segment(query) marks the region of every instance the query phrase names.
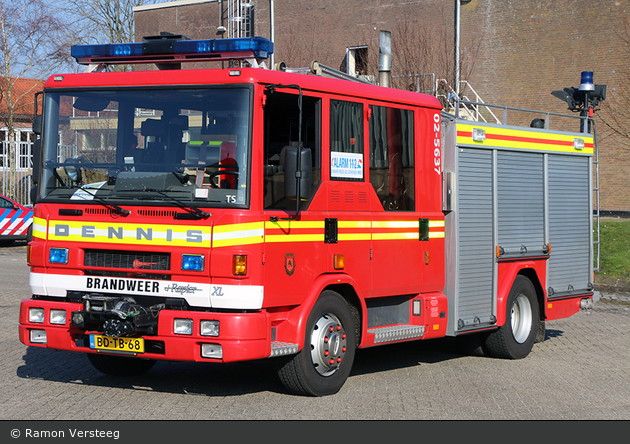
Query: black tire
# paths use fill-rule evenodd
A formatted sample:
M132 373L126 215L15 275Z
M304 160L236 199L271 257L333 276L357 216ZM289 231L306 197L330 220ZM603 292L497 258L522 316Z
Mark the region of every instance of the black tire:
M526 357L531 351L539 330L539 307L535 289L530 280L520 274L515 280L509 294L506 306L506 320L504 325L487 336L485 343L485 348L492 357L512 359L520 359Z
M150 370L156 362L156 360L144 359L102 354L88 353L87 356L90 362L96 369L102 373L113 376L135 376L143 374Z
M459 336L455 338L455 343L459 352L467 356L485 357L486 353L484 349L484 343L485 335L482 333L473 333L471 334L466 334Z
M16 241L12 240L0 240L0 247L7 247L13 245L13 243Z
M356 340L355 323L348 303L338 293L327 290L321 294L308 317L305 334L305 346L299 353L281 361L278 373L280 380L289 391L295 394L313 396L321 396L330 395L338 392L348 378L354 359L356 348Z
M539 343L544 341L546 336L546 325L544 320L540 320L538 324L538 331L536 336L535 343Z

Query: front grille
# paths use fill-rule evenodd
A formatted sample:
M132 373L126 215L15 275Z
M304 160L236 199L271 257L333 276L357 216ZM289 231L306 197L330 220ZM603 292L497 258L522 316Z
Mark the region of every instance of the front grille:
M170 270L171 264L171 255L167 253L141 252L108 250L100 250L86 249L84 252L84 266L94 268L112 268L138 270Z
M171 280L172 276L169 274L145 273L131 272L118 271L104 270L85 270L84 272L86 276L114 277L123 278L149 279L154 280Z
M176 215L177 211L173 210L150 210L142 209L137 211L137 214L141 216L156 217L173 217Z
M100 207L96 208L89 207L85 209L85 213L87 214L94 215L117 215L117 216L122 214L119 210L112 208L102 208Z

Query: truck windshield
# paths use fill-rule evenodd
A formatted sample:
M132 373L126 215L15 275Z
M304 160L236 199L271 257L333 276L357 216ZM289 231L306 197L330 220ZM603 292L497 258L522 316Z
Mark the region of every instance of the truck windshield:
M199 89L137 89L48 92L45 99L45 120L43 140L44 165L41 184L41 198L48 200L93 201L102 204L135 204L140 202L197 207L244 206L248 205L248 184L251 108L250 89L246 87Z

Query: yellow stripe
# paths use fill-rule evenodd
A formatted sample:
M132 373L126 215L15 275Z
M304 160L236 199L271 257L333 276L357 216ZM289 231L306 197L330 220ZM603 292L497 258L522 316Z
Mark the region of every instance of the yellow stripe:
M593 154L594 151L592 147L588 147L578 150L573 147L574 139L583 139L585 144L593 144L593 137L585 134L573 135L534 132L521 130L502 128L490 127L479 125L457 124L457 131L472 132L473 127L483 129L486 133L486 140L482 141L474 141L471 136L457 136L457 145L461 144L485 146L497 146L509 148L559 152L578 154ZM522 140L491 139L493 135L505 137L515 137ZM562 142L570 144L564 145L555 142Z
M419 228L419 221L417 220L415 221L373 221L371 225L375 228Z
M144 225L125 223L112 223L85 221L50 221L48 232L48 239L56 241L76 241L94 243L126 244L172 246L210 247L211 228L206 226L188 226L157 224Z
M371 233L339 233L338 236L338 240L343 241L350 241L367 240L371 240Z
M220 247L240 245L249 245L263 242L264 238L264 221L229 225L220 225L215 227L213 232L212 245L214 247Z
M265 235L265 242L273 243L284 242L324 242L324 234L322 233L320 234L307 234L273 235Z
M419 232L399 232L397 233L373 233L373 240L410 240L419 238Z
M324 221L282 221L265 221L265 229L281 229L285 230L294 229L321 228L322 230L324 227Z
M371 228L372 226L372 222L370 221L338 221L338 227L341 228Z
M47 224L46 220L42 218L34 217L32 225L33 227L32 233L33 237L39 238L45 240L47 232Z
M260 229L264 229L264 224L263 220L258 222L246 223L239 224L223 225L218 225L214 227L214 234L221 233L235 232Z
M126 244L168 246L209 247L224 247L262 243L301 242L324 242L324 221L263 221L215 226L213 230L208 226L155 224L147 225L123 223L80 221L50 221L48 228L45 218L34 218L33 233L35 237L57 241L76 241L94 243ZM392 240L418 240L418 221L411 221L338 221L338 228L348 231L338 233L338 240L343 241ZM428 223L430 228L444 228L444 220L433 220ZM444 231L432 231L428 233L431 239L444 238ZM365 229L370 231L352 233L352 229ZM372 233L370 229L381 229L381 232ZM402 232L386 230L408 229ZM309 229L317 232L303 233ZM122 234L122 239L117 238Z

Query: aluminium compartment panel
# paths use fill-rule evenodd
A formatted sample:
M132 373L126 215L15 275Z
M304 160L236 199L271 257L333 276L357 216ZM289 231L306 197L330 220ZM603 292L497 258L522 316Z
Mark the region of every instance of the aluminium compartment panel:
M457 150L457 208L458 224L457 235L458 239L457 254L457 274L458 278L457 293L456 321L461 325L468 326L488 322L493 314L494 225L493 204L494 200L493 151L487 150L466 148Z
M589 157L575 157L556 155L549 155L548 161L549 215L548 226L551 249L548 264L548 277L547 285L549 298L575 291L590 291L591 249L590 223L591 213L589 196L590 188L590 173L591 163Z

